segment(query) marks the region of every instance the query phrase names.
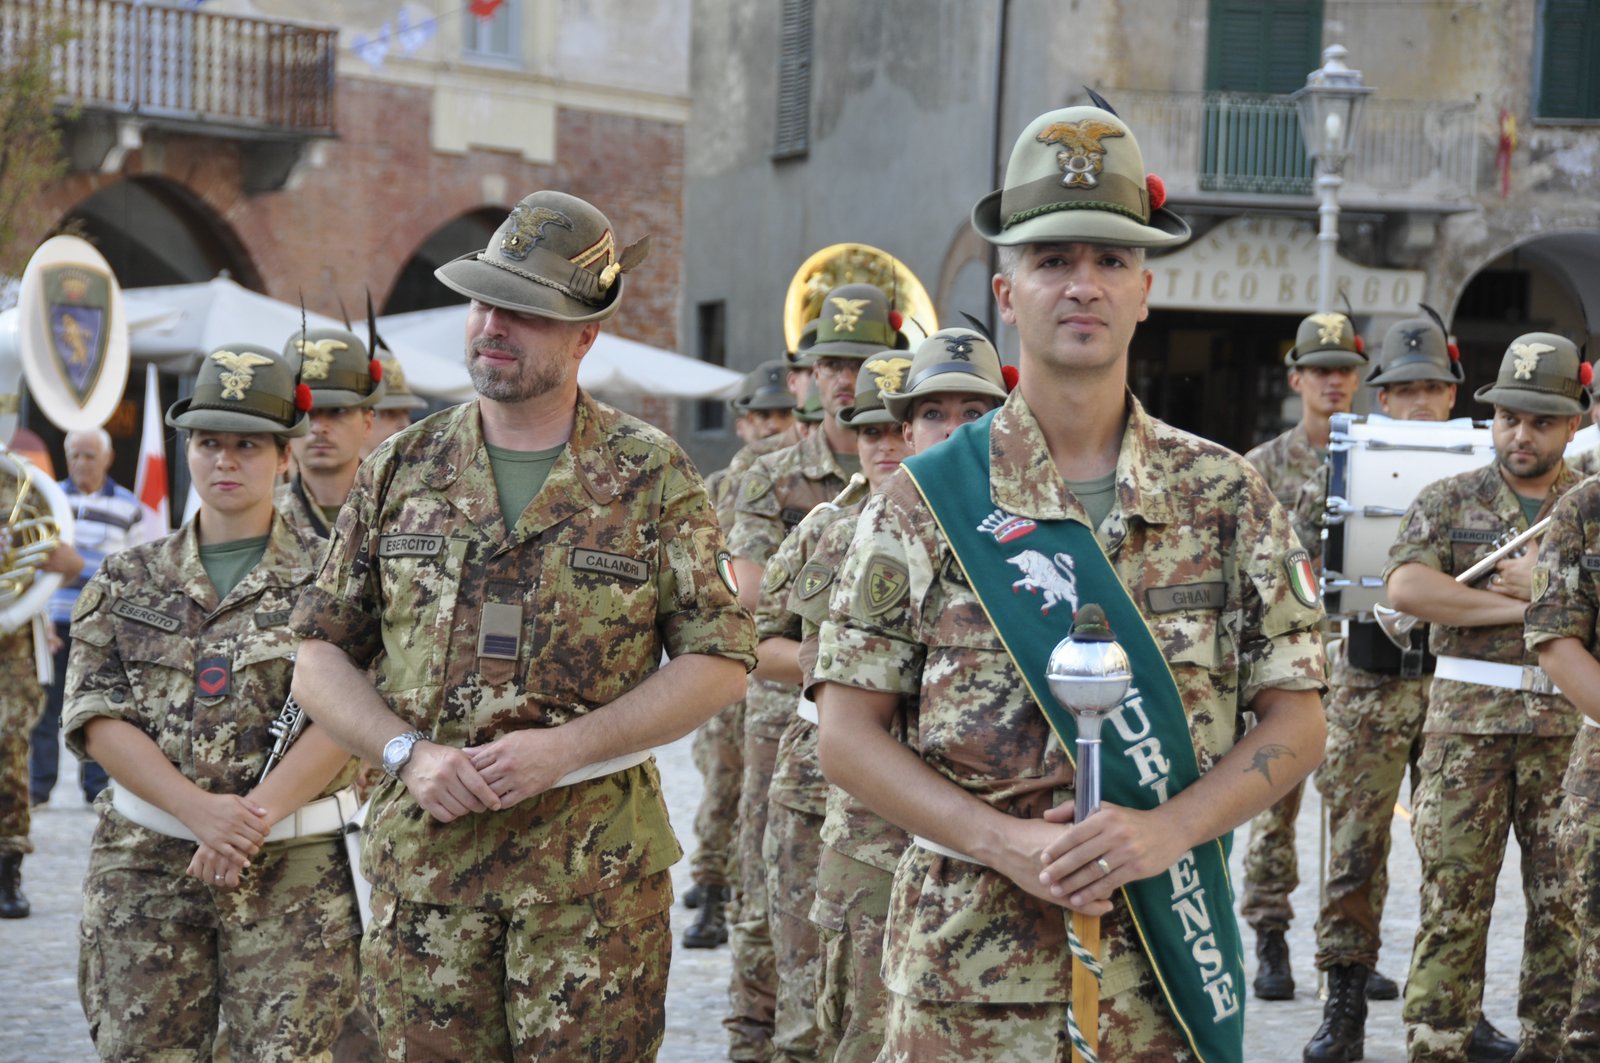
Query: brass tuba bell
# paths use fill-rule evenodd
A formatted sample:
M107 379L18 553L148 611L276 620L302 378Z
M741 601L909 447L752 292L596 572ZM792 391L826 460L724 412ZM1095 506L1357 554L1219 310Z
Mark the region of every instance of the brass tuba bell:
M820 314L827 292L847 283L868 283L877 286L889 297L891 307L903 315L904 321L900 331L906 335L912 347L938 329L937 314L932 300L922 283L902 261L875 246L857 243L840 243L823 248L809 256L793 276L786 292L783 313L785 341L789 350L796 350L805 325Z
M0 512L7 516L0 528L0 633L15 630L42 610L62 580L58 575L42 572L42 567L62 540L71 541L74 523L69 502L62 488L25 458L0 444Z

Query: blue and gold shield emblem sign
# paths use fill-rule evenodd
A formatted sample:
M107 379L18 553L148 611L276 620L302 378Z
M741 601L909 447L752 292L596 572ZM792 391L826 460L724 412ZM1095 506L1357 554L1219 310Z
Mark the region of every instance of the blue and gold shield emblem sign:
M111 294L110 276L80 265L64 265L47 268L42 276L48 326L49 347L55 364L81 406L92 392L106 361Z

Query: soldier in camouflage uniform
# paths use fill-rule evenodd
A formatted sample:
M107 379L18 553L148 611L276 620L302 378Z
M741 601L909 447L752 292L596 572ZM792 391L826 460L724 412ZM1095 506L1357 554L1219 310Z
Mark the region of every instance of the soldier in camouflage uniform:
M385 347L380 336L376 358L381 368L381 378L384 394L373 406L373 422L361 449L361 458L365 458L382 442L410 425L413 411L426 408L428 401L411 391L403 368L397 357Z
M1569 856L1569 902L1581 935L1570 1003L1564 1023L1559 1061L1573 1063L1600 1058L1600 659L1597 619L1600 614L1600 480L1588 479L1572 489L1553 509L1551 523L1543 538L1533 584L1534 598L1525 616L1524 634L1527 647L1538 651L1540 665L1583 716L1562 785L1563 795L1556 843Z
M287 699L296 641L287 624L298 593L311 576L317 543L275 513L273 479L287 467L286 437L304 433L309 397L296 391L292 366L270 349L241 344L213 352L203 361L192 395L169 409L167 424L187 431L188 468L202 503L195 519L174 535L111 555L81 593L74 609L63 728L69 749L102 763L115 783L96 801L100 814L83 891L78 987L91 1035L103 1059L209 1059L221 1025L232 1059L329 1061L336 1031L356 1002L359 921L342 831L355 809L353 760L320 727L308 727L264 777L276 741L270 729Z
M769 918L777 967L783 974L778 986L772 1059L777 1063L834 1059L836 1039L831 1028L820 1027L817 1006L822 973L818 927L810 920L822 847L821 836L828 789L817 760L814 705L801 698L780 739L769 791L768 817L762 855L766 872ZM838 422L855 435L862 472L832 502L819 505L781 544L765 568L756 617L759 644L757 674L803 688L810 673L800 658L807 633L802 611L809 601L825 608L821 572L838 558L817 555L819 541L838 523L852 524L868 488L884 481L906 455L905 443L893 418L886 412L880 394L883 384L899 383L910 360L889 353L866 360L858 374L854 404L838 412ZM821 619L813 611L811 658L814 654L815 621Z
M863 360L907 343L890 323L888 295L870 284L850 284L832 290L824 300L815 343L807 350L819 388L824 418L799 444L758 458L740 479L734 526L728 538L742 601L752 611L757 607L764 567L782 541L817 504L833 499L859 468L854 433L837 423L838 412L854 403L858 370ZM769 1057L779 979L774 963L762 852L767 820L768 794L779 741L791 718L800 692L795 684L752 676L746 697L744 728L744 772L739 819L740 911L732 930L733 971L730 989L731 1011L725 1022L730 1036L730 1060L764 1060Z
M1482 586L1467 586L1453 578L1487 554L1503 533L1524 530L1545 514L1577 480L1561 456L1591 402L1579 378L1579 356L1569 340L1532 332L1511 343L1495 383L1477 391L1477 400L1495 406L1492 427L1497 460L1485 468L1446 478L1424 488L1403 519L1385 574L1391 605L1430 623L1430 649L1438 658L1429 700L1416 788L1414 831L1422 867L1422 905L1403 1011L1412 1063L1464 1058L1480 1010L1488 921L1508 830L1515 830L1521 851L1527 917L1518 1012L1524 1058L1550 1058L1556 1054L1569 998L1576 931L1566 889L1565 860L1555 838L1563 774L1580 717L1551 685L1524 644L1523 623L1535 554L1501 562Z
M979 201L973 225L1002 250L995 290L1002 316L1021 336L1021 383L986 428L991 502L1012 516L1001 535L1069 517L1090 527L1169 664L1202 775L1188 790L1146 813L1106 804L1082 825L1071 825L1073 769L968 583L926 501L903 472L868 503L836 583L818 645L820 750L827 777L918 838L896 867L883 964L889 1004L883 1060L1068 1059L1065 1019L1073 982L1066 942L1067 908L1102 917L1103 963L1098 1033L1102 1058L1193 1060L1195 1053L1166 1003L1119 892L1123 884L1188 865L1186 855L1267 807L1315 765L1322 748L1320 612L1287 518L1258 475L1235 454L1154 421L1125 389L1128 346L1151 284L1139 247L1180 243L1188 227L1151 198L1137 143L1120 119L1100 108L1078 107L1049 113L1030 123L1013 150L1004 188ZM920 698L915 752L893 738L893 718L904 698ZM1244 990L1233 974L1219 999L1235 1010ZM1061 176L1092 172L1093 178L1068 188ZM1242 738L1246 709L1262 722ZM1231 905L1214 916L1232 922Z
M1328 472L1327 458L1332 414L1349 412L1359 381L1359 370L1367 365L1363 345L1351 319L1343 313L1314 313L1301 321L1294 345L1285 356L1290 387L1302 398L1302 418L1293 428L1247 452L1246 459L1260 472L1280 504L1290 514L1297 537L1319 570ZM1240 912L1255 932L1258 969L1253 984L1254 995L1263 1000L1291 1000L1296 992L1285 934L1294 915L1289 898L1299 881L1295 844L1296 824L1304 786L1295 786L1282 800L1253 820L1244 865L1244 895Z
M618 250L609 222L592 204L548 190L521 200L484 249L441 266L439 280L473 300L467 319L468 368L480 397L392 437L363 464L318 576L296 607L296 697L352 750L382 762L387 776L374 795L362 853L374 911L362 949L363 992L388 1059L654 1059L664 1032L671 887L668 869L680 856L649 749L680 737L738 696L754 650L753 626L735 599L729 565L702 483L684 453L658 430L593 400L576 385L579 362L621 300L624 273L644 257L641 244Z
M824 1043L834 1043L833 1063L868 1063L876 1057L884 1038L883 1022L888 1000L880 972L883 938L894 868L909 841L905 832L876 815L857 798L837 786L828 786L816 878L816 897L809 915L820 936L821 980L817 988L817 1021ZM909 451L921 451L944 440L959 425L977 419L1004 400L1006 386L997 352L985 337L966 328L939 330L920 344L910 366L899 373L898 390L884 393L883 402L890 418L898 422ZM789 567L793 573L786 581L789 612L802 620L798 665L806 683L813 679L818 628L827 617L828 590L852 538L864 498L839 512L818 514L804 522L769 565L777 564L796 540L818 540L807 561ZM915 728L915 702L902 703L892 733L903 742Z
M284 357L299 368L300 378L314 396L307 434L290 444L296 470L289 481L280 485L275 496L276 506L292 523L317 539L326 540L352 486L374 418L374 408L387 394L381 363L368 355L367 346L348 330L329 328L298 332L285 343Z
M683 934L683 946L690 948L713 948L729 940L724 906L732 897L734 849L743 772L742 745L743 699L720 711L697 730L690 750L703 781L702 797L693 823L698 845L691 859L692 886L684 898L685 907L700 909L696 917ZM794 401L785 384L786 366L781 360L763 363L746 376L740 395L731 402L741 437L749 444L781 436L793 427ZM730 471L724 468L707 479L707 490L713 501ZM731 530L731 517L724 530Z

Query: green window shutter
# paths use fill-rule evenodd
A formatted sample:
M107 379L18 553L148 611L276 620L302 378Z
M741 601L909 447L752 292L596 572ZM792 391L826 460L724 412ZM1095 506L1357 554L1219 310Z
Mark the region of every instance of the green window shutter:
M780 23L780 48L776 128L773 158L780 159L805 155L809 148L809 127L811 100L810 84L812 58L813 0L782 0Z
M1320 57L1323 13L1322 0L1213 0L1209 8L1207 86L1209 90L1283 95L1304 86L1306 75L1321 65Z
M1600 118L1600 57L1595 52L1600 46L1600 0L1544 0L1541 25L1540 81L1538 95L1538 116L1548 118Z

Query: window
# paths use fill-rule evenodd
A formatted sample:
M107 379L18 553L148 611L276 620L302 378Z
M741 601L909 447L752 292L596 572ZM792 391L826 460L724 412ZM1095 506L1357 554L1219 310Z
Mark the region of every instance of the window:
M781 12L778 92L775 141L772 156L775 160L805 156L809 149L810 89L813 19L813 0L782 0Z
M1539 26L1539 59L1536 116L1547 119L1600 119L1600 0L1543 0Z
M468 58L508 61L518 60L518 24L516 0L503 0L486 19L473 13L471 4L464 10L463 51Z
M709 364L720 366L726 366L726 317L725 302L719 301L697 304L697 352L699 359ZM698 431L721 432L726 424L726 406L722 400L700 400L696 407L695 427Z
M1203 156L1200 177L1200 188L1210 191L1301 195L1311 191L1312 168L1304 149L1296 111L1283 97L1305 85L1307 74L1321 66L1322 0L1212 0L1209 10Z

